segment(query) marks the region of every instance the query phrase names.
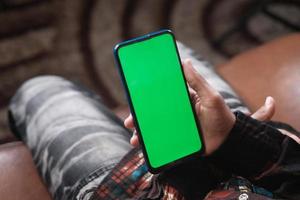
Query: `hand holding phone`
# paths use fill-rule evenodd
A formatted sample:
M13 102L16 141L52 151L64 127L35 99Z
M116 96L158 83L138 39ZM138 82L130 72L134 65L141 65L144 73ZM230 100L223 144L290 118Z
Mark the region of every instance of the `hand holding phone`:
M205 155L209 155L215 151L224 141L232 128L235 122L235 118L225 103L223 99L216 90L209 85L201 75L194 70L191 62L188 60L182 63L186 79L189 85L189 92L191 97L192 103L195 108L198 120L198 123L201 123L203 137L205 145ZM128 129L135 129L133 119L131 114L125 119L124 124ZM139 145L138 140L138 134L134 134L131 139L131 144L136 147ZM155 117L153 120L153 124L155 124ZM197 90L198 92L194 91Z
M197 156L205 149L207 154L213 151L223 141L225 137L220 137L229 132L234 123L235 118L226 105L220 95L211 88L201 76L199 76L189 62L184 68L186 77L188 82L195 92L192 96L195 104L193 107L184 75L174 36L169 30L164 30L121 43L115 47L115 56L118 64L121 77L125 88L134 122L148 167L150 172L157 173L163 170ZM201 132L204 132L204 138L207 148L204 147ZM200 132L199 124L203 127ZM229 128L224 134L224 129L228 129Z

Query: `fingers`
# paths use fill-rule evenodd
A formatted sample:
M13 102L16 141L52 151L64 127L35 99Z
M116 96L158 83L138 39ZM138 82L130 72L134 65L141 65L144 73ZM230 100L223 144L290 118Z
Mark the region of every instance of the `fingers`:
M269 96L268 96L265 101L265 104L259 108L256 112L251 115L252 118L262 121L266 121L271 119L273 116L275 112L275 101L273 97Z
M131 129L135 128L133 118L131 114L129 114L129 115L124 121L124 125L126 128Z
M131 145L135 147L138 147L139 146L139 142L138 137L136 131L134 131L132 136L130 140Z
M191 61L189 60L187 60L183 62L183 68L186 79L190 87L196 92L200 99L205 98L215 95L216 92L215 92L213 88L211 88L205 79L198 73L196 71L193 67Z
M197 94L192 88L188 87L189 92L193 105L195 105L197 101L197 97L198 99Z
M133 129L135 128L132 115L130 113L129 115L124 121L124 126L129 129ZM137 135L136 130L134 130L133 134L130 140L131 145L135 147L137 147L139 144L138 136Z

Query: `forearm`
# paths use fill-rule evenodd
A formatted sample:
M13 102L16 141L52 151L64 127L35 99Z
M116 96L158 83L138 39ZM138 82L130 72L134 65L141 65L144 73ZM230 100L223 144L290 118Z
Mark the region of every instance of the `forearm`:
M258 121L247 116L240 112L235 113L236 117L236 122L229 135L225 142L221 146L209 159L216 164L224 169L233 173L239 175L246 177L253 177L257 176L269 167L279 159L282 149L282 143L285 137L285 136L281 134L279 130L263 122Z

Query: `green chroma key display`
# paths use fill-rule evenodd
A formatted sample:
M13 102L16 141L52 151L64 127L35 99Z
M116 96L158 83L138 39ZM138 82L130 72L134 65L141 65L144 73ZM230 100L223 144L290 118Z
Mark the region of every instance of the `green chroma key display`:
M168 166L173 165L183 160L199 154L203 147L193 108L189 96L178 52L173 34L168 30L157 32L118 44L115 48L115 55L120 68L120 73L125 87L137 130L139 134L140 140L149 169L153 173L159 172Z

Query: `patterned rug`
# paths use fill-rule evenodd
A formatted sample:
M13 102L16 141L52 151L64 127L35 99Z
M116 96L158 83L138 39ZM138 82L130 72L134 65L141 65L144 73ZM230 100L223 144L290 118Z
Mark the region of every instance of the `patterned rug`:
M275 27L272 20L267 20L257 12L247 26L251 31L255 31L256 35L260 37L260 42L244 42L244 35L240 33L223 44L222 50L214 43L228 28L235 20L240 18L242 12L233 12L245 7L252 0L219 0L215 1L205 0L200 1L196 0L1 0L0 5L0 140L9 134L6 119L6 107L9 100L21 83L30 78L38 75L51 74L62 76L72 80L81 82L102 96L107 105L112 108L126 103L113 58L112 49L114 45L122 40L164 28L170 28L175 32L176 38L186 44L215 64L226 61L229 51L231 56L252 47L274 38L295 31L284 27ZM299 12L291 11L291 8L280 7L278 12L288 14L293 23L300 23ZM271 32L277 34L267 34ZM288 8L289 12L285 12Z

